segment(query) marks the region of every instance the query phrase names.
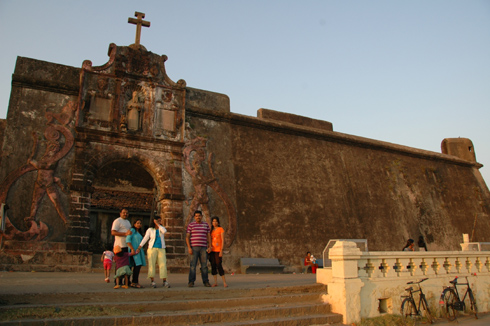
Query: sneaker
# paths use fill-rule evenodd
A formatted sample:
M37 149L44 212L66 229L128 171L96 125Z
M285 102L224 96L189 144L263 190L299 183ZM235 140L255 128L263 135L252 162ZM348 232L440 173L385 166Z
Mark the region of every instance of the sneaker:
M151 282L151 286L154 288L156 288L157 287L155 282Z
M188 287L194 287L194 282L189 282L188 285Z
M166 281L165 282L164 280L163 285L165 288L170 288L170 284Z
M207 282L203 284L205 285L203 286L207 287L211 287L211 284L208 282Z
M130 288L126 285L122 285L121 288L126 289Z
M109 283L109 278L105 278L105 282L108 283Z

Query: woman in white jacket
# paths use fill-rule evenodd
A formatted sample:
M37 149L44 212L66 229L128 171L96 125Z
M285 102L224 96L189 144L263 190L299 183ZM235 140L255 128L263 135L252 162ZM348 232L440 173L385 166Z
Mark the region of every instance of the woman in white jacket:
M148 260L148 276L151 280L151 286L156 288L156 284L154 280L156 263L158 259L159 269L159 273L160 277L163 281L163 286L170 289L170 285L167 281L167 275L165 242L164 235L167 231L165 227L161 223L161 218L156 217L151 224L144 237L140 243L137 249L141 249L149 240L147 252Z

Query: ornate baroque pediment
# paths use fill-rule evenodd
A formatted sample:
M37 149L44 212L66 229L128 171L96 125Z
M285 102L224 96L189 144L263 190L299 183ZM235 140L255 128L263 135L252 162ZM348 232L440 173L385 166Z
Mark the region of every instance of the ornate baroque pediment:
M165 69L165 62L168 56L152 54L143 47L134 47L118 46L111 44L108 51L109 59L107 63L101 66L93 67L90 61L85 61L82 66L81 74L80 103L83 109L77 126L87 128L166 140L179 141L184 140L185 94L185 80L173 81L167 76Z

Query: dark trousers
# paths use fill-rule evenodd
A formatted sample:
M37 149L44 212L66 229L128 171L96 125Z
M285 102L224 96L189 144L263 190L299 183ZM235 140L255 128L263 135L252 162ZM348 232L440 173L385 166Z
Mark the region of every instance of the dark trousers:
M222 265L222 257L219 256L219 252L212 252L209 254L209 258L211 265L212 275L217 275L219 271L219 275L222 276L224 275L224 271Z
M139 283L139 277L140 271L142 266L134 266L133 269L133 271L131 283L135 283L135 284Z

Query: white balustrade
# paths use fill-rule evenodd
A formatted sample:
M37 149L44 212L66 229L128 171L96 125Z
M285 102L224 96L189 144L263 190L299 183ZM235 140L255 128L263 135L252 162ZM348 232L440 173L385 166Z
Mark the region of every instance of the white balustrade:
M430 278L421 284L432 311L439 316L439 298L444 286L448 286L450 281L457 276L461 279L460 283L466 283L466 276L475 294L479 311L484 312L490 311L490 251L401 251L397 252L389 251L368 252L360 250L355 242L341 240L329 249L329 258L332 263L332 268L322 268L317 270L317 283L328 284L328 294L325 299L332 305L332 310L344 315L344 323L349 324L357 322L362 318L376 317L384 313L400 314L401 296L405 294L406 283L423 278Z

